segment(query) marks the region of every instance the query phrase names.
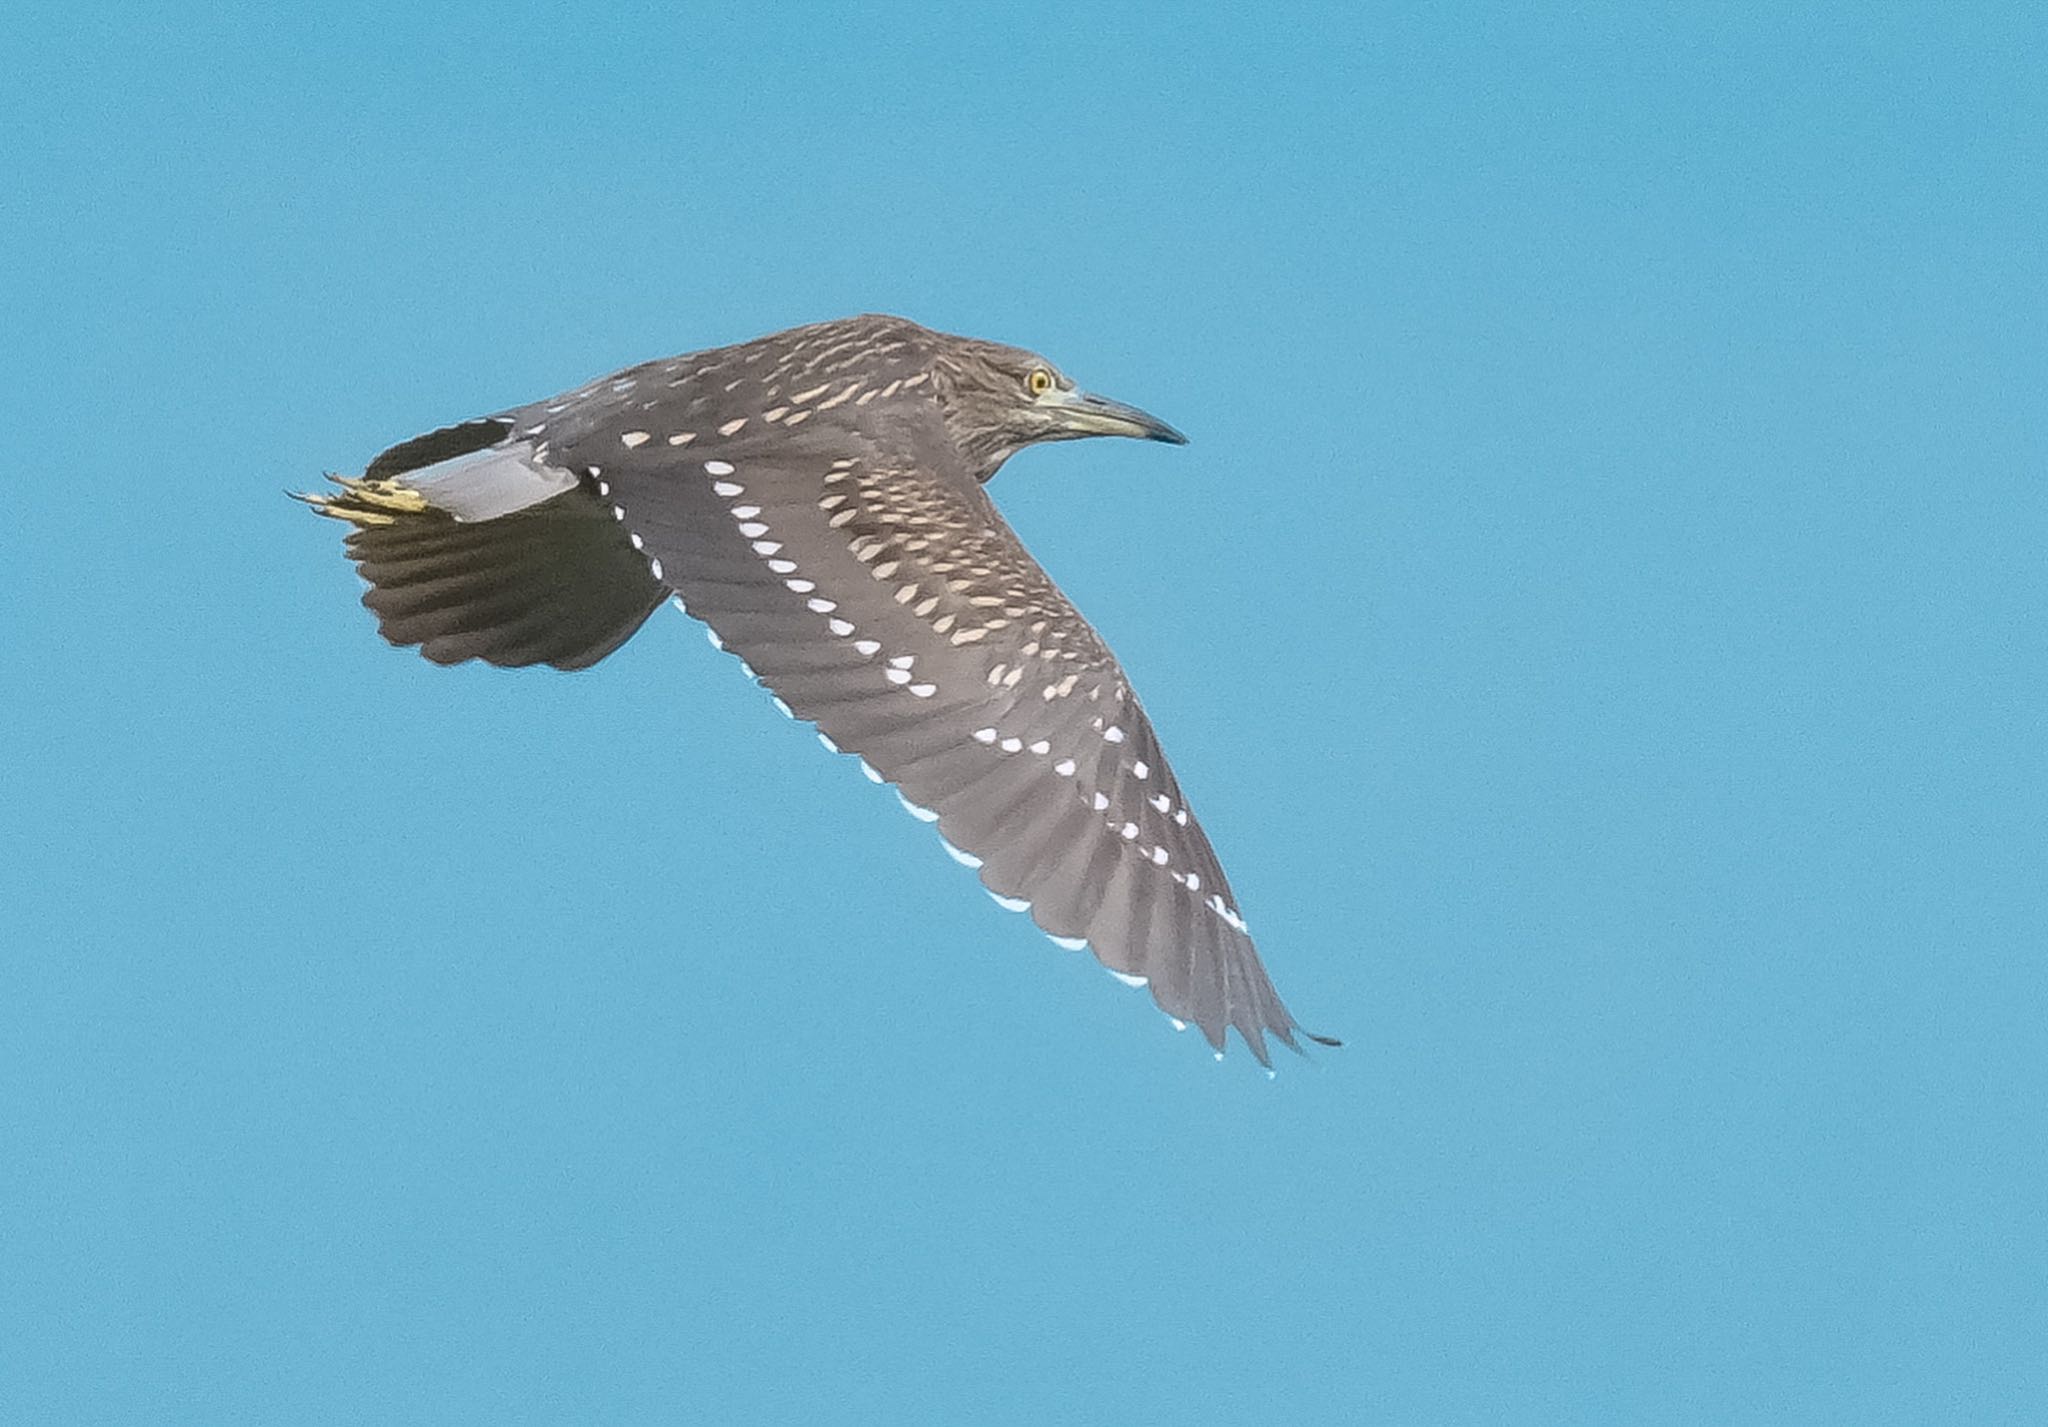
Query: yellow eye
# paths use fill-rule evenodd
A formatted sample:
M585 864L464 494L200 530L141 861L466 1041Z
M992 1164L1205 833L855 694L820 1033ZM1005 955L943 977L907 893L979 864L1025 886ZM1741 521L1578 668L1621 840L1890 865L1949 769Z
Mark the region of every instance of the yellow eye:
M1035 397L1042 396L1053 387L1054 381L1050 372L1043 368L1034 368L1026 379L1026 386L1031 395Z

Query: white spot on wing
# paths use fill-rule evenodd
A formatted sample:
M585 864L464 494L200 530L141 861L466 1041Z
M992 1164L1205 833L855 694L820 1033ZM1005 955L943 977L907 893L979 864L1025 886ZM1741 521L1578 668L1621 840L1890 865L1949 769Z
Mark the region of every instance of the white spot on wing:
M1031 905L1028 899L1013 897L991 891L989 895L998 905L1006 910L1014 912L1026 912Z
M710 460L703 463L705 472L714 476L724 476L733 474L734 468L731 463L721 460Z
M630 431L622 434L620 438L622 444L630 449L639 447L647 442L650 438L649 432L641 431Z
M904 809L920 821L929 823L937 821L939 816L935 811L921 806L912 802L898 790L897 796Z
M1049 939L1056 945L1066 950L1073 951L1086 950L1088 943L1085 937L1071 937L1048 934Z
M737 483L721 480L713 483L714 493L723 498L732 498L744 493L744 487Z
M1110 974L1125 985L1133 987L1145 987L1148 983L1148 978L1110 969Z
M959 848L940 835L941 845L953 860L970 869L979 869L983 864L983 859Z

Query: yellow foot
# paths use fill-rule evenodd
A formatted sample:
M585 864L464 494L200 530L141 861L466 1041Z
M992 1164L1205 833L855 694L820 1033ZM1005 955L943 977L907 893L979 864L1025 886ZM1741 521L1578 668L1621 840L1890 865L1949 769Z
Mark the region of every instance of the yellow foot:
M329 479L341 489L336 493L290 493L295 498L311 506L317 514L347 521L358 526L392 525L402 515L419 514L431 508L420 492L393 481L350 478L329 475Z

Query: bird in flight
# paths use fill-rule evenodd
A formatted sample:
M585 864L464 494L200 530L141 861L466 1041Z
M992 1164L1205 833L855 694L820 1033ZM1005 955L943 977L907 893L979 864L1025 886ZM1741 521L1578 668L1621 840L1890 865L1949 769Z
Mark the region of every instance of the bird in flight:
M1004 907L1025 912L1060 946L1089 950L1122 981L1143 986L1177 1026L1196 1024L1220 1057L1230 1026L1268 1066L1267 1037L1337 1043L1300 1029L1271 986L1226 879L1116 659L1004 522L983 486L1020 448L1091 435L1185 442L1173 428L1136 408L1081 392L1045 358L1016 348L934 332L904 319L870 315L827 322L626 369L551 399L440 429L384 450L358 478L330 477L337 489L298 498L351 527L345 540L385 639L437 661L581 669L604 659L671 598L832 749L857 756L871 780L888 783Z

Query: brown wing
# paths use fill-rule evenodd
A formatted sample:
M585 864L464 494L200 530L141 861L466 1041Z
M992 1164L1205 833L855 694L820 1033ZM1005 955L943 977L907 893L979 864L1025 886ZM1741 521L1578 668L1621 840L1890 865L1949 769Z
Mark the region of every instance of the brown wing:
M975 482L911 470L871 445L848 455L785 441L769 449L736 444L688 453L612 449L595 465L600 492L665 584L797 715L903 792L1004 904L1028 908L1043 930L1070 946L1085 942L1105 965L1127 979L1142 978L1169 1017L1199 1025L1218 1050L1233 1025L1263 1063L1268 1033L1293 1046L1296 1026L1266 977L1222 871L1113 655L1025 550Z
M337 492L299 497L322 513L351 523L344 548L369 586L362 602L378 616L380 631L394 645L418 645L426 658L445 664L476 658L507 667L546 663L569 670L593 665L631 636L667 596L606 506L570 473L536 462L532 443L506 441L508 422L490 418L427 434L380 454L361 480L339 479Z

